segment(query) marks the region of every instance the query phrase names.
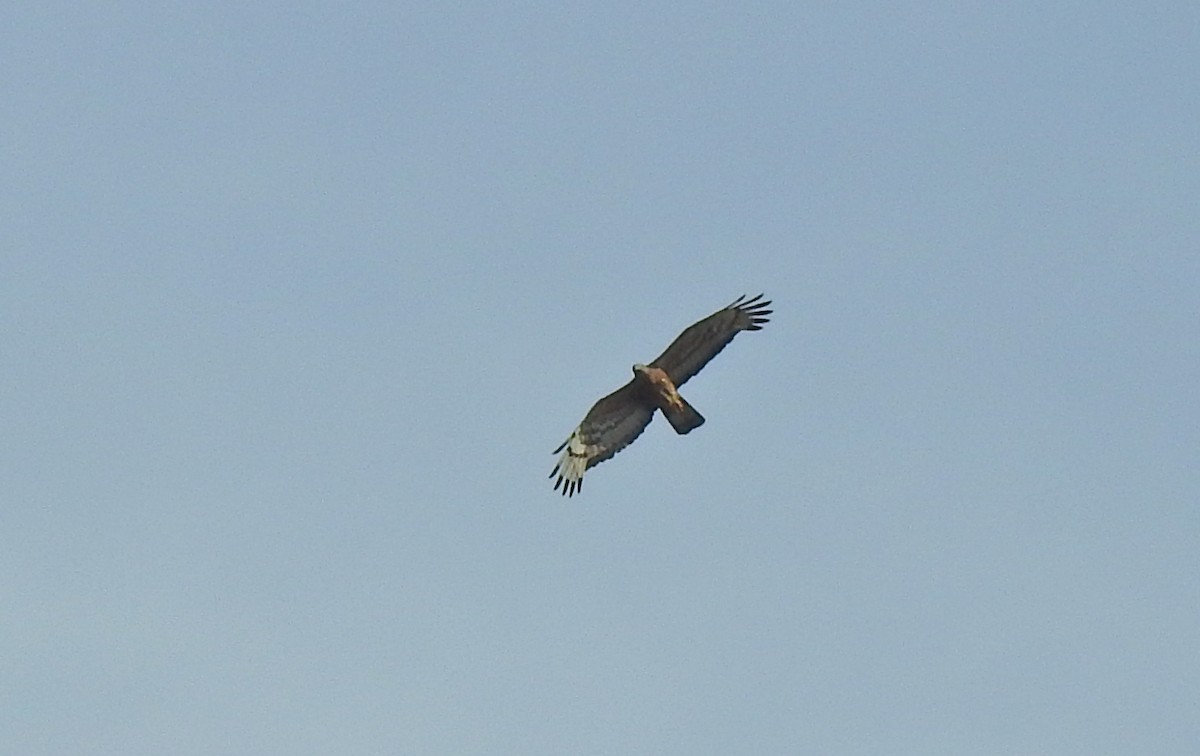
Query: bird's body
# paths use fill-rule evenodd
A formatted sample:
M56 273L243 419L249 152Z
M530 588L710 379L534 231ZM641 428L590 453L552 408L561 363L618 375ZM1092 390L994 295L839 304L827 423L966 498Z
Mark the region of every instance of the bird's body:
M637 438L653 418L654 410L660 410L678 434L686 434L706 421L679 393L679 387L696 374L741 331L760 330L772 311L765 308L771 304L760 295L747 300L741 296L728 306L689 327L656 359L648 365L634 364L632 381L594 404L581 423L554 453L563 453L549 477L559 477L553 487L569 497L581 489L583 473L591 467L610 458Z
M683 398L667 373L660 368L637 364L633 365L634 381L637 386L639 395L656 406L664 415L678 434L686 434L704 423L704 418Z

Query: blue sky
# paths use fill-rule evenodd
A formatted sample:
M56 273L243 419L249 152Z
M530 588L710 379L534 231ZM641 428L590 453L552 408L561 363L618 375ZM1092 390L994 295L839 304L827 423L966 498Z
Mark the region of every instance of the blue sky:
M1192 3L826 4L209 4L199 8L135 2L103 5L17 4L0 30L2 81L0 485L0 752L33 754L1192 753L1200 739L1199 576L1200 326L1200 12ZM738 339L685 390L708 424L684 438L657 419L635 445L589 473L583 495L567 501L551 491L552 451L591 406L686 327L744 292L774 299L772 323Z

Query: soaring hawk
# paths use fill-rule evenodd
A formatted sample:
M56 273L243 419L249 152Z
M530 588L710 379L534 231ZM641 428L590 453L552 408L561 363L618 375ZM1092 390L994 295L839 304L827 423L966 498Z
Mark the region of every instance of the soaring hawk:
M760 301L763 294L748 299L743 295L729 305L686 329L661 355L648 365L634 364L632 381L595 403L581 423L553 453L562 454L549 477L557 477L554 487L568 497L581 490L583 476L586 470L612 457L635 440L652 420L655 410L659 409L678 434L686 434L706 421L678 392L678 388L695 375L741 331L758 331L768 320L770 301Z

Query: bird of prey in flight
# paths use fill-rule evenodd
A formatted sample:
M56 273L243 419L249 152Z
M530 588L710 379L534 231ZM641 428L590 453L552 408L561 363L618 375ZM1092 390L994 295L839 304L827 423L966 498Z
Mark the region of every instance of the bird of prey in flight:
M749 299L743 296L683 331L664 352L648 365L634 364L631 381L594 404L580 424L553 453L562 454L549 477L557 477L554 487L568 497L580 491L585 470L609 459L634 441L650 423L656 410L660 410L678 434L687 434L705 422L705 418L680 396L678 389L694 376L740 332L760 330L772 312L760 294Z

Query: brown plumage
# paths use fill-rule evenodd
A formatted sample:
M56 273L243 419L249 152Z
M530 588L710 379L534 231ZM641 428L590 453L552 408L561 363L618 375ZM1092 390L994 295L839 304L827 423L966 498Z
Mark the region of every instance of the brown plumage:
M768 320L770 301L761 301L763 294L747 299L743 295L726 307L689 327L660 355L648 365L634 364L634 378L618 390L596 402L580 424L553 453L562 455L549 477L557 479L554 488L569 496L581 490L582 478L587 469L610 458L634 441L650 423L656 409L661 411L678 434L686 434L703 424L706 419L678 394L678 388L695 375L740 332L760 330Z

